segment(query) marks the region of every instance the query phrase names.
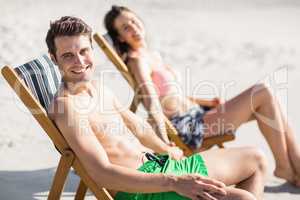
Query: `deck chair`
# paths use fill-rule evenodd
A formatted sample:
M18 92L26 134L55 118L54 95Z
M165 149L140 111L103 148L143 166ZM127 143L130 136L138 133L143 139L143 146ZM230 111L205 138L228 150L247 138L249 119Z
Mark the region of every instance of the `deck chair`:
M138 89L138 86L133 76L126 65L114 49L112 41L108 34L102 35L96 33L92 36L98 45L99 45L106 55L119 71L133 89L135 93L133 100L129 109L134 112L137 110L138 105L141 101ZM186 156L193 154L193 150L189 148L186 144L182 142L176 130L168 119L165 116L165 122L169 139L175 143L179 147L183 150ZM211 137L204 140L200 151L206 150L216 145L221 148L224 148L224 143L235 139L235 135L230 133L223 134L225 135Z
M1 71L3 76L19 97L52 141L54 145L61 155L61 157L49 192L48 199L53 200L60 199L67 176L71 168L72 167L80 178L80 182L76 192L75 199L78 200L84 199L84 197L88 188L93 192L97 199L109 200L113 200L113 199L105 188L99 188L93 180L87 173L85 169L70 147L57 127L50 119L46 111L49 105L51 100L56 92L61 80L60 74L58 68L51 61L47 55L44 55L39 58L18 67L14 68L8 66L4 66Z

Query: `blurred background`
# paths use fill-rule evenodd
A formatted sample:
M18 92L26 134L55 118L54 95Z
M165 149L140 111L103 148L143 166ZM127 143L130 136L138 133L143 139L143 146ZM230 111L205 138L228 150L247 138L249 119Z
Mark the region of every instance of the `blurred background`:
M47 52L45 37L50 21L57 19L64 15L70 15L79 17L85 20L97 32L104 34L103 17L113 4L127 6L139 15L145 24L148 39L151 48L157 50L162 56L166 63L174 68L180 76L182 89L189 95L195 95L203 97L211 97L218 96L226 100L231 98L255 83L264 82L268 84L280 100L285 114L288 118L295 132L298 143L300 143L299 106L300 96L299 92L300 78L300 1L296 0L188 0L184 1L166 0L162 1L156 0L98 0L80 1L54 0L50 1L42 0L0 0L0 67L5 65L18 66ZM58 155L55 149L38 125L11 90L1 75L0 78L0 199L45 199L58 161ZM300 198L300 190L272 176L274 164L271 154L255 123L251 122L237 130L237 140L227 145L231 147L240 146L256 146L260 148L267 154L270 165L269 176L266 188L265 199L269 200L278 199L288 199L295 200ZM97 70L97 76L102 77L106 85L110 87L125 106L129 106L132 96L132 90L94 42ZM78 179L75 174L71 174L69 182L63 195L63 199L72 199ZM146 115L141 106L138 113L142 116ZM88 199L94 199L90 194Z

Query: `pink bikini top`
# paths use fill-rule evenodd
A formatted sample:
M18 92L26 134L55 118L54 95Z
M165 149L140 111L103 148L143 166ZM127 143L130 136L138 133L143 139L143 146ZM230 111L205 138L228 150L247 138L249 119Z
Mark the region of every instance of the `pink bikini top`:
M173 73L167 68L164 66L159 67L161 68L153 68L152 70L151 77L153 82L155 86L156 92L157 92L159 97L166 96L171 87L174 83L175 78Z

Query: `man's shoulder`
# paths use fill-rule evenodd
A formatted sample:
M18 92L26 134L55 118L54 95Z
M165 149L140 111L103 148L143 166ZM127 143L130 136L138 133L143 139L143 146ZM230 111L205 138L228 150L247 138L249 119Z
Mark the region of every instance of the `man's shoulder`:
M67 114L69 108L73 107L72 106L71 96L67 94L67 93L61 86L52 100L47 110L49 117L53 120L60 116L65 116L63 115Z
M97 89L99 93L100 98L102 95L107 96L115 96L115 95L112 89L104 84L103 85L103 81L93 81L93 84Z
M65 112L67 107L68 107L69 102L70 102L67 96L55 96L52 100L47 110L49 117L53 120L59 115L57 114L61 114Z

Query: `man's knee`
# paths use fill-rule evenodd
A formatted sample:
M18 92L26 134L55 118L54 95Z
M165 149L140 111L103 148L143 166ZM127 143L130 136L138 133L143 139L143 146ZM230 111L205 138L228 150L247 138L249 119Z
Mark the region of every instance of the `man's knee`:
M256 200L255 196L251 193L247 191L243 190L242 191L240 195L237 199L240 200Z
M241 200L256 200L255 196L249 192L244 190L243 190L242 194L236 199Z
M251 157L254 163L256 163L256 166L258 170L264 173L267 171L267 159L265 154L261 149L253 147L250 148Z
M256 200L255 196L251 193L245 190L234 188L232 188L227 191L228 196L224 199L228 200L226 199L235 200Z

